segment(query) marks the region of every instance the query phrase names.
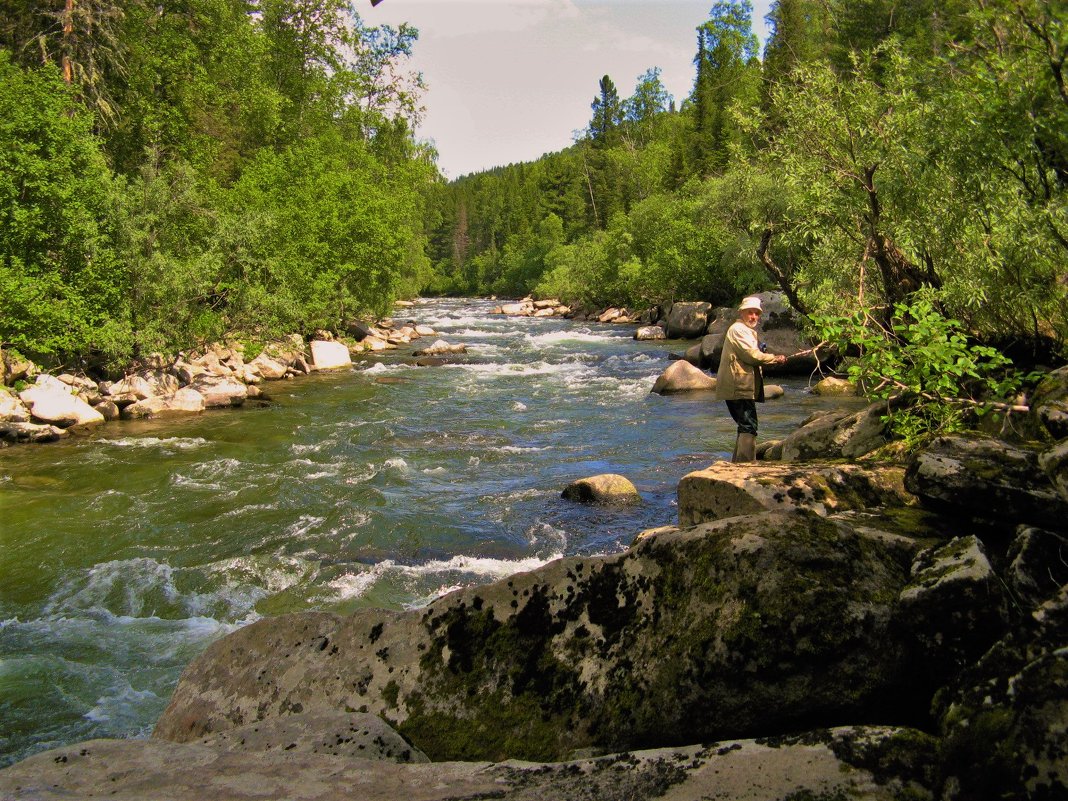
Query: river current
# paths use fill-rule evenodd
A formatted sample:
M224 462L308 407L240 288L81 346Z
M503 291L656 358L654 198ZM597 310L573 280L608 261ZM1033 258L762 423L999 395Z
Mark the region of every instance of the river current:
M656 378L689 343L636 342L632 327L494 315L491 301L433 299L396 315L430 325L447 341L469 347L461 362L432 367L405 364L405 350L368 358L345 370L266 384L270 404L160 421L113 423L61 443L0 449L0 767L48 748L92 738L148 736L186 664L214 640L263 616L310 609L346 612L362 607L416 608L455 588L489 582L566 555L619 553L644 528L678 522L674 490L682 475L729 455L736 435L725 408L706 392L662 397L649 392ZM574 478L617 472L632 480L644 499L640 505L618 509L569 503L559 493ZM836 403L809 394L806 379L785 380L786 397L761 406L761 437L783 436L814 410Z

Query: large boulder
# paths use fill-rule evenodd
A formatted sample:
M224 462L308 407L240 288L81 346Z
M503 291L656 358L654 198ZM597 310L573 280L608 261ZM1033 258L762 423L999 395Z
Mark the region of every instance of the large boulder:
M926 504L964 519L984 519L1062 528L1068 516L1068 503L1057 491L1039 465L1039 453L1033 449L1015 446L1002 440L982 435L953 435L940 437L914 455L908 465L905 479L906 487Z
M931 671L916 682L926 682L933 691L955 674L961 665L970 664L983 655L995 639L1003 635L1007 625L1006 597L1002 580L994 572L981 541L972 535L952 539L948 542L921 552L913 562L909 584L900 593L897 613L910 634L909 646L929 656Z
M907 539L815 515L775 512L729 519L647 537L623 554L594 558L569 557L490 585L455 591L418 610L396 612L362 609L350 615L308 612L261 620L217 641L187 668L153 735L158 739L190 742L257 721L293 714L353 709L383 716L410 742L433 759L559 759L579 748L628 749L654 743L703 742L890 715L899 720L922 715L931 701L926 689L914 692L915 677L928 669L926 654L906 650L894 608L918 548Z
M913 729L863 726L818 730L772 740L739 740L580 758L565 762L455 762L408 764L301 750L299 740L291 751L232 751L198 743L181 744L147 740L96 740L43 752L0 772L0 796L44 801L103 796L120 801L141 801L148 798L175 801L269 801L273 799L316 799L320 801L473 801L492 798L507 801L638 801L660 797L676 801L798 799L864 798L868 801L931 801L933 795L921 779L932 773L933 738Z
M337 341L313 340L310 345L312 364L315 370L325 370L349 367L352 365L351 356L347 347L342 343Z
M588 503L613 504L626 504L640 502L641 497L636 488L630 480L618 474L603 474L581 479L569 483L562 492L562 497L567 500Z
M941 797L949 801L1025 801L1068 798L1068 647L1068 585L1062 586L1055 596L1014 623L1013 628L976 663L965 668L958 678L936 696L934 711L941 728L944 787Z
M784 438L781 444L781 460L786 461L800 461L841 458L854 459L876 450L891 441L886 422L882 419L887 412L886 403L876 403L860 411L843 410L821 414L810 418L804 424Z
M714 390L716 386L716 380L685 360L679 360L672 362L656 380L651 390L652 393L664 395L685 392Z
M672 339L694 339L704 336L709 324L709 315L712 310L711 304L704 302L675 302L671 307L664 322L664 327L668 337Z
M43 374L38 377L38 382L19 393L19 397L36 421L65 428L84 425L94 425L105 422L103 416L82 399L72 395L69 387L51 376Z
M188 389L196 390L204 399L204 408L212 408L238 406L242 405L248 397L248 386L241 381L231 376L219 376L207 374L198 375Z
M891 466L864 468L854 465L797 465L779 463L739 464L720 461L705 469L692 472L683 477L678 486L678 511L680 528L730 517L775 510L805 509L823 515L850 510L863 510L882 506L901 507L915 502L903 486L903 469Z
M276 718L271 718L207 736L198 742L202 745L217 747L230 751L321 754L364 760L385 760L398 763L425 763L429 761L426 755L415 749L379 717L364 713L342 711L317 715L298 713Z
M798 322L797 314L790 305L784 293L780 291L774 290L755 294L760 299L763 312L762 317L762 327L767 331L784 328L796 330Z

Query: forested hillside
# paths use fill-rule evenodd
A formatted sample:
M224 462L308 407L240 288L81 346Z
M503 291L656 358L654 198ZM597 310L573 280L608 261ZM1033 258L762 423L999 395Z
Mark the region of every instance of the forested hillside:
M419 108L422 79L404 68L418 33L410 28L368 27L344 0L50 0L46 3L3 0L0 4L0 342L46 363L116 366L143 353L174 350L231 334L252 339L335 326L348 315L386 310L394 298L421 290L428 267L423 246L422 206L425 187L438 178L431 153L411 136Z
M596 85L589 127L571 148L537 160L466 177L434 191L428 221L435 290L447 293L535 293L587 304L626 304L639 309L681 298L724 304L749 291L778 284L801 312L890 322L896 305L926 304L939 317L952 316L970 333L1046 355L1063 349L1068 338L1068 91L1065 84L1066 10L1061 0L780 0L771 7L769 38L760 61L748 2L716 2L696 35L694 91L683 99L668 98L655 68L640 77L631 97L621 97L614 75Z
M1064 73L1068 41L1063 0L780 0L772 5L769 41L759 54L749 2L716 2L694 36L694 85L687 97L671 98L652 64L626 96L630 76L605 76L593 87L589 127L564 151L445 183L435 167L433 150L413 137L424 86L405 65L418 37L413 28L368 27L346 0L0 0L0 344L47 363L102 367L227 336L252 339L340 326L350 316L383 312L396 297L424 293L558 296L566 302L642 308L680 299L728 303L747 291L778 285L815 324L835 314L861 325L916 319L916 303L981 338L1063 358L1068 337L1068 89Z

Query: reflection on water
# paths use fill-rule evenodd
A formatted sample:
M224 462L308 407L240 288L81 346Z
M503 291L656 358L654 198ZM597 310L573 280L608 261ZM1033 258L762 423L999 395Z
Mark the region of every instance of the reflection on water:
M618 552L643 528L675 522L675 486L683 474L730 454L735 430L723 407L705 394L663 397L650 394L651 385L670 362L665 343L636 343L629 327L492 316L487 301L432 301L411 310L411 317L436 328L445 340L469 347L464 361L425 369L404 363L402 354L369 357L348 370L266 385L271 404L177 420L110 424L85 437L51 445L0 450L0 764L82 738L145 736L165 705L183 667L214 639L262 616L312 608L347 612L366 605L402 609L424 605L444 592L535 568L562 555ZM630 477L644 497L641 506L618 509L573 505L559 498L563 486L575 479L607 471ZM780 436L827 403L805 392L805 380L787 381L787 397L761 407L762 437Z

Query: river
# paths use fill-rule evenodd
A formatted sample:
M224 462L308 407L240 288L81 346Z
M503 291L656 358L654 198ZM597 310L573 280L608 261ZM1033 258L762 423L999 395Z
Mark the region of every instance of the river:
M682 475L730 455L735 430L723 406L706 393L660 397L649 392L655 379L688 343L636 342L632 327L494 315L489 301L434 299L403 313L470 350L461 363L426 368L404 364L404 351L365 359L346 370L267 384L268 404L162 421L114 423L60 443L0 449L0 767L47 748L91 738L148 736L185 665L215 639L263 616L308 609L348 612L364 606L412 609L454 588L489 582L565 555L618 553L644 528L676 522L675 488ZM605 472L627 475L642 494L642 505L619 509L573 504L559 498L564 485L575 479ZM814 410L834 403L806 392L807 379L785 380L786 396L761 407L761 437L783 436Z

